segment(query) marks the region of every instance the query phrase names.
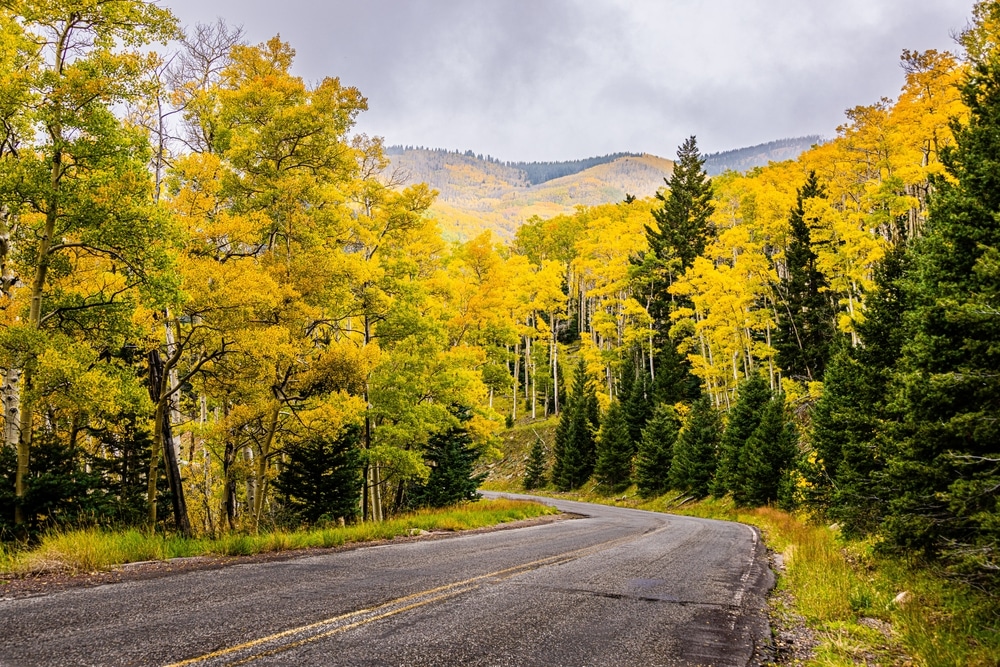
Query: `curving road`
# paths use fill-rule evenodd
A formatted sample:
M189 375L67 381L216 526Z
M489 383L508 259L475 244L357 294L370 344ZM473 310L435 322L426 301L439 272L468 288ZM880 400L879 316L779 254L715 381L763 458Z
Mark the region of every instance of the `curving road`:
M278 562L241 565L0 602L0 665L199 665L560 666L749 665L756 645L768 637L764 597L773 580L756 533L743 525L542 498L564 511L587 515L581 519L510 530L368 547Z

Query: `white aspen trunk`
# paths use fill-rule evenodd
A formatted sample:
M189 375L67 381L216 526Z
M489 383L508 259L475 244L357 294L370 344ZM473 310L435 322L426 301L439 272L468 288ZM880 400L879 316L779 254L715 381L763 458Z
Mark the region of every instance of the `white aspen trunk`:
M560 410L559 399L558 372L558 344L555 323L555 315L553 312L552 319L553 324L552 329L552 337L551 366L553 382L554 414L558 414Z
M0 388L0 403L2 407L4 423L4 447L16 450L20 439L21 411L21 369L13 366L4 370ZM18 281L11 263L12 248L11 243L11 232L14 225L14 217L9 211L5 205L0 210L0 293L8 302L14 299L14 287Z
M2 388L0 388L0 395L2 395L2 401L4 421L4 446L11 449L16 449L20 438L20 369L12 367L6 370L2 380Z
M511 413L512 421L516 421L517 417L517 407L519 384L519 374L520 370L519 366L520 362L520 342L515 346L514 363L514 382L512 396L512 402Z
M530 400L530 382L532 377L531 358L531 339L530 335L525 335L524 356L524 370L525 374L524 391L524 399L527 404Z
M773 355L770 355L768 359L769 375L770 388L773 392L775 389L775 370L774 366ZM766 327L766 339L768 347L771 348L771 332L770 323L768 323Z

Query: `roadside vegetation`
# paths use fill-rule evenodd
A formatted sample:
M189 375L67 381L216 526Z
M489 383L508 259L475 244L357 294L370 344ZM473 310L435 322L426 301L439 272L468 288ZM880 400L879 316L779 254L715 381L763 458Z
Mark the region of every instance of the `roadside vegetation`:
M557 513L553 507L531 502L499 499L464 502L447 508L417 510L382 522L371 522L348 525L318 525L300 530L275 530L256 534L232 533L213 538L186 538L177 534L165 535L134 529L118 531L101 528L90 528L50 531L33 547L20 549L11 545L0 546L0 577L23 576L49 572L86 573L110 569L123 564L154 560L200 556L247 556L261 553L332 547L382 540L431 532L472 530Z
M730 498L693 500L687 495L671 491L655 497L641 498L634 486L612 495L595 482L572 492L557 492L550 483L528 491L522 486L518 468L531 458L528 447L517 445L518 433L539 431L523 424L507 442L514 446L494 469L498 471L483 487L497 491L525 493L660 512L739 522L758 527L771 555L777 582L770 599L770 615L776 627L805 623L815 642L805 666L878 665L922 665L928 667L990 667L1000 664L1000 606L994 595L948 575L944 569L914 557L900 557L881 552L876 541L845 539L838 526L772 507L739 507ZM781 658L789 658L780 636L774 637Z

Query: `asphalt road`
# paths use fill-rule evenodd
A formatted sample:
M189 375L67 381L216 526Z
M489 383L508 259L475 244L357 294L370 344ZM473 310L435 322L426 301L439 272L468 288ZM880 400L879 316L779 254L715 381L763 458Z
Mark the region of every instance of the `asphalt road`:
M755 645L768 636L764 596L773 579L756 532L743 525L562 501L550 501L562 510L584 514L586 518L518 529L362 548L278 562L247 564L0 602L0 665L214 665L559 666L752 665Z

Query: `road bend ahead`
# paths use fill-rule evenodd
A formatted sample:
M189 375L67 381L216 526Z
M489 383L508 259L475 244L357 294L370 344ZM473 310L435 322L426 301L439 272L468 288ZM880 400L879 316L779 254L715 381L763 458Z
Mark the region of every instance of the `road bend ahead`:
M756 644L768 635L763 598L772 580L757 533L743 525L556 500L549 503L587 518L518 529L370 547L278 562L241 565L0 602L0 665L214 665L557 666L748 665Z

